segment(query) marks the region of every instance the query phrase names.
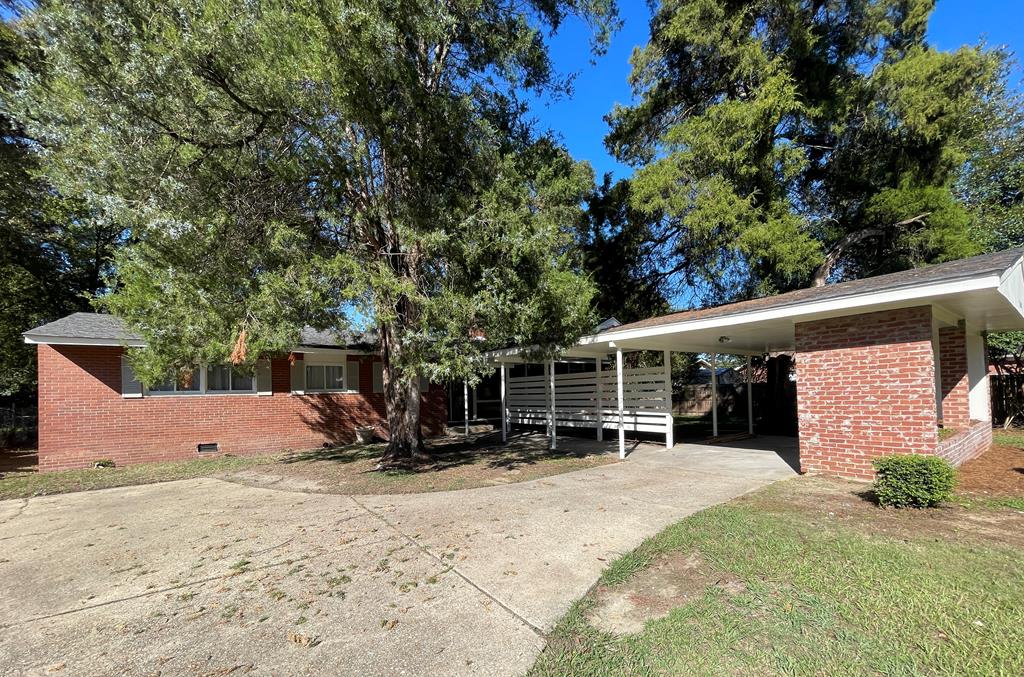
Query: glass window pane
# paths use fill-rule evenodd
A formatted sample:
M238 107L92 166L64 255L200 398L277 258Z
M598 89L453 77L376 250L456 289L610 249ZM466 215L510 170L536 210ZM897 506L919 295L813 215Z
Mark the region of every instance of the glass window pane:
M200 371L197 369L183 375L176 384L177 391L182 392L198 392L200 388Z
M252 374L238 373L232 370L231 375L231 389L235 391L249 391L253 389L253 378Z
M383 393L383 366L382 362L374 362L373 364L372 381L373 393Z
M342 366L338 365L325 366L326 388L332 390L344 390L344 371Z
M310 391L324 389L324 370L322 366L316 365L311 365L306 367L306 389Z
M225 366L208 367L207 384L207 391L228 391L230 384L230 368Z
M167 379L169 380L160 383L149 386L148 390L151 392L174 392L174 383L173 379Z

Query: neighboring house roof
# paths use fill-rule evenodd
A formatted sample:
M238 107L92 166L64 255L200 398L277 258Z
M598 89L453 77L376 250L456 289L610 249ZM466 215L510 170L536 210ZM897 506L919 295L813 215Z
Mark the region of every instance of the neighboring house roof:
M606 331L611 329L622 325L622 323L613 316L606 319L600 323L595 327L595 331L599 332Z
M144 342L140 336L130 331L121 319L108 314L77 312L62 318L27 331L23 335L27 343L79 345L143 346ZM357 333L349 332L343 333L319 330L307 327L301 331L299 348L325 348L366 349L371 348L377 339L375 332Z
M716 380L719 384L728 385L743 382L745 378L744 372L733 367L718 367L716 371ZM698 368L687 382L689 384L698 385L711 383L711 377L712 371L710 366Z

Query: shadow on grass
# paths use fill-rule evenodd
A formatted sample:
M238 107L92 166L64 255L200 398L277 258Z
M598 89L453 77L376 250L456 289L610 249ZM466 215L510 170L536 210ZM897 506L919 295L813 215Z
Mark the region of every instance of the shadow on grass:
M429 440L425 443L427 458L415 466L405 469L389 469L382 473L392 476L439 472L467 465L478 464L488 469L511 469L535 464L542 461L578 459L607 454L604 449L590 447L551 450L547 448L546 438L527 434L510 437L507 443L501 443L500 433L491 433L468 438L458 437L446 437ZM361 461L371 461L381 457L386 446L382 442L365 445L348 445L313 450L287 457L280 463L317 462L345 464Z

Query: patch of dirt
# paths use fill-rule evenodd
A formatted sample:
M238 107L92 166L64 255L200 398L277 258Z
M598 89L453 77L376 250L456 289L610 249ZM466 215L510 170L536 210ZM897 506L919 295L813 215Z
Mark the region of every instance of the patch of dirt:
M664 617L673 609L684 605L702 596L707 589L716 586L731 596L745 591L744 583L734 576L716 571L697 553L686 554L675 552L663 556L623 584L612 587L600 586L594 592L595 604L588 614L589 623L600 630L618 635L633 634L642 631L646 622Z
M0 449L0 473L15 472L35 472L38 468L38 456L35 449L28 448L24 449Z
M763 491L743 497L737 500L759 510L798 515L814 527L827 528L833 523L855 528L866 534L909 540L923 538L952 538L983 543L987 542L1024 546L1024 513L1006 508L980 512L953 503L930 509L903 509L881 508L874 501L870 483L806 476L779 483Z
M964 463L958 470L958 490L963 493L1002 496L1024 496L1024 450L1014 447L993 445L990 449L976 458Z
M499 434L481 434L472 436L450 435L428 439L426 459L409 469L379 470L378 463L383 451L383 444L329 448L292 454L275 463L226 474L221 478L252 486L312 493L360 494L392 494L443 491L509 484L619 462L614 443L579 439L561 441L557 452L547 449L547 439L542 435L517 435L502 443Z

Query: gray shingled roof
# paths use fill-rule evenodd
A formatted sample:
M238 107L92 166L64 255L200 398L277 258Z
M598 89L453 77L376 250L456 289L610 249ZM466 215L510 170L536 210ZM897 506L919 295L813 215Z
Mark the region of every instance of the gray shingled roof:
M141 340L139 336L127 330L121 319L107 314L77 312L52 322L35 328L25 332L24 336L31 338L38 337L104 339L115 341Z
M128 330L121 319L108 314L77 312L53 322L31 329L23 334L26 338L35 339L55 338L62 339L84 339L107 340L118 343L141 340L141 337ZM301 346L316 347L366 348L377 342L375 332L359 333L338 333L316 330L307 326L301 333Z
M1016 248L896 273L882 275L836 284L798 290L783 294L706 308L672 313L619 326L607 331L610 335L616 332L756 311L904 288L1001 274L1014 265L1024 254L1024 248Z

